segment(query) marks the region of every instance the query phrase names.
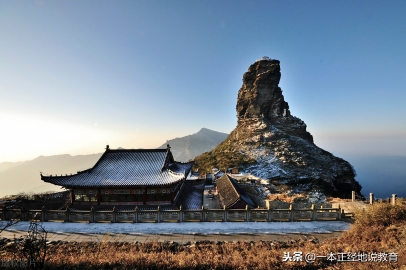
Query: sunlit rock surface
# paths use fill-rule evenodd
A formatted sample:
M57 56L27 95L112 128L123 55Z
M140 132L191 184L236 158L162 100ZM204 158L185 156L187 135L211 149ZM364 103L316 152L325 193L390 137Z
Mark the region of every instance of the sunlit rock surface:
M223 170L232 167L237 167L242 171L264 179L269 179L275 188L275 192L289 192L293 193L306 192L321 192L326 195L344 198L350 198L352 189L360 194L361 186L355 179L355 169L347 162L318 147L314 144L312 135L307 131L305 123L300 119L291 115L288 104L284 99L279 83L281 77L279 60L262 59L253 63L243 77L243 84L238 93L237 106L238 125L223 142L214 149L195 158L195 166L201 171L210 171L214 166Z

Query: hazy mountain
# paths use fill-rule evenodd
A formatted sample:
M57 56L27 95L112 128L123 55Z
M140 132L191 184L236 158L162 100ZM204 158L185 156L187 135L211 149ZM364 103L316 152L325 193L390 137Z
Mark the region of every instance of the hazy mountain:
M61 174L74 173L80 170L91 168L101 156L101 154L83 155L73 156L69 155L41 156L32 160L18 163L0 172L0 197L7 195L16 194L22 192L33 192L56 191L60 191L61 187L46 183L40 180L40 172L47 174Z
M23 192L29 193L30 192L60 191L61 187L46 183L40 180L40 172L47 174L66 174L75 173L80 170L84 170L93 167L102 154L102 153L97 154L72 156L68 154L51 156L40 156L33 160L22 162L6 162L0 163L0 197L7 195L11 195ZM212 149L226 138L227 134L214 131L204 128L202 128L199 132L185 137L173 139L164 144L159 148L165 148L169 142L176 161L186 161L204 152Z
M24 162L4 162L0 163L0 172L4 171L10 168L14 167L23 163Z
M176 138L168 141L158 148L166 148L167 144L169 144L172 152L176 161L181 161L185 162L203 153L211 150L215 148L219 144L227 138L228 134L215 131L206 128L202 128L201 130L194 134L179 138Z

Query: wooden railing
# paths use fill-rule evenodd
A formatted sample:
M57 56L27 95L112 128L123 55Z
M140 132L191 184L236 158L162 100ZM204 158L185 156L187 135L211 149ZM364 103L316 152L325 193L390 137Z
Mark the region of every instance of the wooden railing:
M208 209L186 210L163 210L159 207L155 210L139 210L137 206L134 210L119 211L115 208L111 211L100 211L96 210L92 207L90 211L76 210L46 210L44 207L40 210L2 209L0 209L0 220L24 220L28 221L34 219L44 221L83 222L95 223L100 222L121 223L125 222L140 223L145 223L150 222L154 223L167 222L263 222L286 221L311 221L334 220L341 220L343 214L341 208L315 208L314 205L308 209L269 209Z

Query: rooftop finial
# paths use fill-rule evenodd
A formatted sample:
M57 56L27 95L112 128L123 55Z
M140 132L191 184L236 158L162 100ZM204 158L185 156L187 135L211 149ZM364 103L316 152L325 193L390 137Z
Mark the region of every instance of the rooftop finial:
M109 150L109 145L106 145L106 150Z
M167 144L167 150L169 150L171 148L169 144Z

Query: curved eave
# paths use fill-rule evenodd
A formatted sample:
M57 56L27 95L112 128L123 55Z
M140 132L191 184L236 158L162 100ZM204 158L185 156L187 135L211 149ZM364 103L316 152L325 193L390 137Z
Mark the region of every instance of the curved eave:
M191 170L194 163L193 161L191 162L184 162L186 163L180 162L176 162L176 161L172 164L175 164L183 169L182 171L178 172L171 170L170 166L169 165L166 169L170 172L176 175L177 174L184 175L186 178Z
M88 173L94 168L90 168L82 171L77 171L77 173L72 174L72 173L68 175L69 174L62 175L62 174L58 176L58 175L53 176L52 174L50 175L44 175L41 173L40 172L41 180L42 180L46 181L45 180L45 178L59 178L70 177L86 173Z
M78 185L72 184L54 183L57 181L52 181L53 179L51 178L59 178L70 177L68 176L60 176L56 177L42 176L41 179L45 182L55 185L60 186L67 188L110 188L108 187L124 188L129 189L137 187L151 187L158 186L162 187L163 186L170 186L178 183L185 180L187 178L183 177L170 183L160 183L142 184L138 184L130 185L126 184L120 185L121 184L101 185Z

